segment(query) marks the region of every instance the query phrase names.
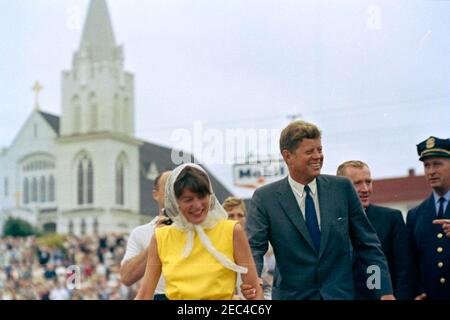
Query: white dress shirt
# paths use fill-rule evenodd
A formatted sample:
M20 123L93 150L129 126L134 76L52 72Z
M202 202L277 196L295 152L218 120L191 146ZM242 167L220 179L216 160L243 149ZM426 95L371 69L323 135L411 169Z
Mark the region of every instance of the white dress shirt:
M445 199L443 203L443 211L445 215L446 209L450 200L450 191L449 189L442 197ZM437 215L439 211L440 205L439 199L441 198L434 190L433 192L434 196L434 200L436 209L436 215Z
M288 180L290 185L301 211L304 221L305 219L305 207L306 193L304 189L305 186L293 180L289 175ZM314 204L318 222L319 228L320 230L321 226L320 211L318 194L317 189L317 183L315 179L307 185L311 188L311 196L313 199Z

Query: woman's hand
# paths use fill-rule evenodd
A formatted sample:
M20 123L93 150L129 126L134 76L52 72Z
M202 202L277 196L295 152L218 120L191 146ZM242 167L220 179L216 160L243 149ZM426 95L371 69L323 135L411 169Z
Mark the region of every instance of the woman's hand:
M264 300L263 292L262 287L262 280L258 278L256 268L248 241L245 232L240 224L236 224L234 231L234 237L233 241L234 245L234 256L236 264L240 266L246 267L248 270L247 274L242 274L242 281L241 290L245 298L248 300ZM243 285L245 289L246 290L242 290Z

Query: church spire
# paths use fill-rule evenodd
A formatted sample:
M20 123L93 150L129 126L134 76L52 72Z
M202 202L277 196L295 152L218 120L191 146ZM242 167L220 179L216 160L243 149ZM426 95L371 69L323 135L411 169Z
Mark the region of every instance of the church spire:
M110 61L114 61L116 57L115 56L116 44L113 29L106 2L106 0L91 0L88 11L87 16L82 35L80 47L80 52L87 50L92 62Z
M61 119L61 136L89 134L106 132L134 137L134 75L124 70L124 62L123 47L116 45L111 20L109 14L106 0L91 0L85 22L79 50L74 53L72 64L72 69L63 73L62 91L63 103L63 113Z

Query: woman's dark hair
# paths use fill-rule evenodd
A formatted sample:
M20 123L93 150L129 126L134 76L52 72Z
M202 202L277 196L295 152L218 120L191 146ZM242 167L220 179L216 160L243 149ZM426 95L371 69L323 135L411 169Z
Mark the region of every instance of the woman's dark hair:
M187 189L194 193L198 194L202 197L211 194L211 191L209 187L209 181L208 177L206 173L196 168L188 166L182 170L175 181L174 188L176 198L180 197L185 189Z

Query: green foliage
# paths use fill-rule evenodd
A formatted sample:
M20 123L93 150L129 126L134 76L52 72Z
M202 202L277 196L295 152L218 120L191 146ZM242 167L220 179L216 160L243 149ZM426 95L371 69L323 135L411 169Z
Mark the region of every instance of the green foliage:
M31 224L24 220L17 218L10 218L12 217L8 218L4 225L3 230L3 236L6 237L10 236L11 237L26 237L40 234Z
M49 234L41 237L37 239L37 244L41 246L46 246L52 248L58 248L62 249L64 248L63 244L66 238L64 235L53 233L54 234Z

